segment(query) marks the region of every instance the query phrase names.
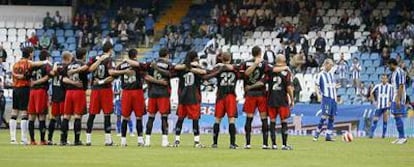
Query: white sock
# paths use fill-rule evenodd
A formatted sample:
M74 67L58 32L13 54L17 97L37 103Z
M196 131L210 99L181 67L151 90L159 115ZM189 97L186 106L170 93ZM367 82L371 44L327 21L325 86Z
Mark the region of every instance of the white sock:
M169 141L168 143L168 135L162 135L162 144L163 146L168 145Z
M146 135L145 138L145 144L149 145L151 140L151 136L150 135Z
M194 136L194 142L200 142L200 136Z
M180 141L180 136L175 136L175 140L178 141Z
M10 132L10 137L11 141L16 141L16 127L17 125L16 120L12 119L11 118L9 122Z
M126 145L127 144L126 137L121 137L121 145Z
M21 141L26 142L27 142L27 138L28 126L28 121L26 120L21 120L20 126L21 128Z
M92 134L88 133L86 135L86 143L91 143L91 135Z
M137 139L138 143L144 143L144 140L142 136L138 136Z
M107 134L109 133L105 134L105 143L109 143L108 144L112 143L112 141L111 134Z

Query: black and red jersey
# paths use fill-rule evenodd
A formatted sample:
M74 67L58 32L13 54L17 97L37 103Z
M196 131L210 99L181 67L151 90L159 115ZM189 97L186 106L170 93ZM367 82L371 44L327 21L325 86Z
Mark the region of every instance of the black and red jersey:
M292 85L292 75L290 71L289 70L285 70L280 72L274 73L276 72L270 72L268 76L267 75L268 93L268 106L274 107L287 106L289 105L288 88L288 87Z
M92 83L95 79L102 80L110 76L109 74L109 70L112 69L113 69L113 63L112 58L109 57L101 62L95 70L95 71L92 72ZM107 84L99 85L92 85L91 87L92 89L111 88L113 84L109 83L105 83ZM94 63L96 62L99 57L93 57L89 59L88 66L90 66Z
M46 64L39 67L35 67L31 69L31 75L30 77L32 82L40 79L46 76L48 76L51 70L51 66L48 64ZM32 86L31 89L48 89L49 87L49 83L50 82L46 81L45 82L37 84Z
M124 62L119 65L118 64L117 70L124 70L129 69L133 71L132 74L125 74L120 76L121 78L121 85L122 89L127 90L133 90L142 89L144 80L145 72L147 69L147 65L141 62L139 67L131 67L130 63Z
M173 66L168 60L162 59L158 59L156 62L157 66L163 70L169 71L171 73L168 77L168 75L164 75L156 70L152 68L149 68L148 73L150 75L154 78L158 80L162 80L167 81L168 85L162 85L148 82L148 96L151 98L170 97L171 87L169 82L171 77L172 77L173 71Z
M183 71L177 71L177 75L179 78L179 85L178 90L179 104L185 104L183 105L190 104L197 104L201 102L201 93L200 89L201 89L202 80L201 76L190 71L186 70L181 70Z
M71 80L76 82L80 82L82 83L82 87L77 87L73 85L69 84L65 84L66 91L67 90L86 90L88 87L88 83L87 72L74 73L74 74L69 75L67 72L70 70L75 70L80 68L86 64L82 61L76 60L74 61L64 68L63 73L64 76L69 78Z
M64 69L68 66L61 63L58 63L57 66L57 70L55 76L53 76L52 81L52 102L60 102L64 101L65 97L65 88L63 84L63 77Z
M243 74L244 82L244 86L249 85L249 86L253 85L259 81L265 79L266 75L267 72L271 70L271 69L267 62L265 61L263 61L263 62L259 64L253 72L249 75L248 76L244 75ZM265 96L266 92L266 89L264 85L263 87L252 89L246 92L245 93L246 96ZM243 62L240 66L240 70L241 72L245 72L248 68L254 64L254 59Z
M235 91L237 81L239 78L238 66L237 68L235 65L233 70L224 70L217 74L215 78L217 79L217 88L218 86L217 93L217 99L221 99L225 97L226 95L231 94L236 94ZM220 68L214 68L212 71L212 72L219 69Z

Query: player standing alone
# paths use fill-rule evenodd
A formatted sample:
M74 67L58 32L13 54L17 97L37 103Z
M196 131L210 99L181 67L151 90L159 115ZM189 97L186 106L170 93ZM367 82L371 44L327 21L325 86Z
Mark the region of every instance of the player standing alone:
M391 71L392 71L391 82L391 83L393 87L393 95L392 103L390 108L391 112L394 116L398 133L399 135L398 139L397 139L391 143L396 144L404 144L408 141L407 140L405 136L404 123L402 119L402 118L406 116L407 112L405 108L406 98L406 90L405 86L406 82L406 76L404 70L398 66L398 62L394 59L390 59L388 64Z
M86 145L90 146L92 141L91 136L94 120L96 115L103 111L104 115L105 146L112 146L113 144L111 133L111 120L110 118L113 111L113 92L111 83L114 79L111 76L113 69L113 64L111 56L112 52L112 45L110 42L106 42L103 46L103 55L91 58L88 64L89 68L88 71L92 73L91 88L90 104L89 111L89 116L87 121L86 140Z
M383 125L382 138L385 138L385 135L387 130L387 126L388 116L387 112L391 104L391 102L393 95L393 89L392 85L388 83L388 79L386 74L381 75L381 84L378 84L372 89L371 94L372 101L376 104L377 108L376 112L375 110L375 115L373 119L373 123L371 127L370 136L368 137L373 138L375 130L377 126L379 117L383 116ZM374 98L374 94L376 91L376 101Z
M316 133L313 139L315 141L319 140L318 139L325 121L328 119L326 141L335 141L332 137L334 126L334 119L337 113L337 107L336 96L337 98L336 89L337 86L333 71L335 70L331 70L334 65L333 60L328 58L324 61L323 66L323 70L319 73L316 81L317 91L322 97L321 105L322 115L316 131Z
M41 141L40 145L46 145L47 143L45 139L45 128L46 126L45 119L48 112L48 96L47 91L49 87L49 74L51 70L51 67L48 63L39 67L35 67L31 69L31 86L29 98L29 102L28 109L29 119L28 126L30 137L30 145L37 145L36 141L35 143L34 124L37 117L39 121L39 128ZM49 54L47 51L43 50L40 54L39 58L42 62L49 58Z
M269 87L267 99L268 99L267 107L268 113L270 120L270 131L272 143L272 149L277 149L276 140L276 134L275 129L277 116L279 116L281 121L281 126L282 146L281 150L292 150L292 147L287 144L288 131L287 120L290 116L290 107L293 107L294 103L294 97L293 90L294 90L292 82L292 75L289 70L285 70L280 72L273 72L268 73L267 82ZM276 56L276 66L281 67L286 66L286 59L284 55L280 54Z

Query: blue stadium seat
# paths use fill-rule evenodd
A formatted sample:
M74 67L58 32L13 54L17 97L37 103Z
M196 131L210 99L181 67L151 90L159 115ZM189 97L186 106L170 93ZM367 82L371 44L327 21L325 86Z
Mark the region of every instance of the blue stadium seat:
M380 66L380 62L381 63L379 59L374 61L373 62L372 66L375 67L376 67Z
M93 57L97 56L97 51L93 50L91 50L90 52L89 50L88 57Z
M48 29L45 33L47 34L45 35L52 36L55 32L55 30L53 29Z
M361 81L368 81L370 78L368 74L362 74L360 78Z
M369 54L367 53L363 53L361 56L361 60L366 60L370 59L369 56Z
M65 42L65 37L61 36L58 36L57 39L59 44L61 44Z
M60 29L56 30L56 36L59 37L63 37L64 35L64 31Z
M380 58L378 53L371 53L370 59L373 60L379 60Z
M370 60L364 60L362 65L364 66L362 67L372 67L373 65L372 61Z
M43 29L40 29L36 30L36 37L37 35L40 39L41 35L42 37L45 31Z
M68 37L66 41L66 43L71 44L75 44L76 42L76 41L75 37Z
M54 57L60 57L61 55L60 51L55 50L55 51L52 52L51 56Z
M123 49L123 48L122 44L115 44L114 49L114 51L118 53L122 51Z
M68 49L70 51L75 51L76 49L76 44L72 43L74 44L69 44Z
M74 34L73 30L66 30L64 36L67 37L73 37L74 35Z
M339 88L337 92L339 95L344 95L346 93L346 89L344 88Z
M366 73L370 74L374 74L375 72L375 68L373 67L367 67L366 72Z
M163 45L167 44L167 39L165 38L161 38L159 43L161 44L159 45Z

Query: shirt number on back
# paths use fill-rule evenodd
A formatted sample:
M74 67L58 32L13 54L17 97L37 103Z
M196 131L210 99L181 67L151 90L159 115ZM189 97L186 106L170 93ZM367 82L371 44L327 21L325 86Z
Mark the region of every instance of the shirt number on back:
M234 86L234 82L236 77L234 73L229 72L225 72L220 75L221 79L220 85L223 86Z
M281 85L282 80L279 76L275 76L274 78L273 76L273 83L272 90L281 90L280 83Z
M187 86L192 86L194 83L195 78L194 74L190 72L190 73L185 74L184 77L185 80L184 85Z
M95 74L96 77L100 79L103 79L105 74L105 66L103 65L99 65Z
M132 75L130 75L124 74L124 82L128 84L132 84L132 83L136 82L137 78L136 80L136 73L134 70Z
M250 73L249 79L250 83L255 83L259 80L260 76L260 72L259 69L255 69L253 73L251 75Z

